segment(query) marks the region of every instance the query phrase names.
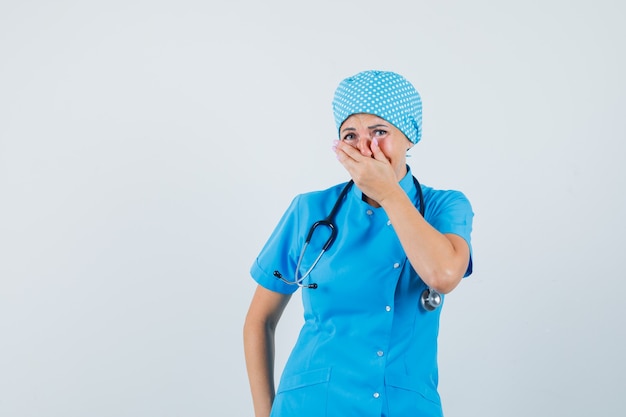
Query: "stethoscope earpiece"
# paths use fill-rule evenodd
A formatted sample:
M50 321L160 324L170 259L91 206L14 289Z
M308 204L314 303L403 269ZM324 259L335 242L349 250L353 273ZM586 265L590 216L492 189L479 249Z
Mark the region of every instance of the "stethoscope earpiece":
M422 293L420 298L420 302L422 306L425 310L430 312L435 310L441 305L442 299L441 294L434 290L427 288Z

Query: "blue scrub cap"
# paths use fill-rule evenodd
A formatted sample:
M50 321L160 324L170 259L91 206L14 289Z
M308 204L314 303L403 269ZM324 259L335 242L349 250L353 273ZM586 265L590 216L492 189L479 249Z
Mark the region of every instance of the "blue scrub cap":
M353 114L366 113L375 115L391 123L397 128L415 145L421 139L422 127L422 105L420 96L415 87L402 76L393 72L371 70L361 72L342 81L336 89L333 101L333 112L338 131L345 120Z

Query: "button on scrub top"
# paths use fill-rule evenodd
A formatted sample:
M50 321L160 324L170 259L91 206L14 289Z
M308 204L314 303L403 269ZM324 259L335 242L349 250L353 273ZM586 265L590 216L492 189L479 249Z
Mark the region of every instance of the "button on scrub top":
M302 288L304 324L283 371L272 410L272 416L289 417L355 416L370 417L442 416L438 392L437 339L441 308L429 313L419 306L419 297L426 286L409 263L384 209L372 207L363 201L361 192L355 184L347 195L335 218L338 231L336 240L303 283L317 283L317 289ZM327 217L345 184L340 184L326 190L297 195L284 214L251 268L251 275L263 287L281 293L293 293L300 287L282 282L272 274L276 269L288 280L294 280L296 266L306 234L313 223ZM437 190L422 185L425 203L425 219L441 233L453 233L463 237L469 245L473 214L469 200L459 191ZM314 261L328 236L324 227L315 232L300 268L301 276ZM410 170L400 184L412 201L417 202L417 193ZM471 259L465 276L472 273Z

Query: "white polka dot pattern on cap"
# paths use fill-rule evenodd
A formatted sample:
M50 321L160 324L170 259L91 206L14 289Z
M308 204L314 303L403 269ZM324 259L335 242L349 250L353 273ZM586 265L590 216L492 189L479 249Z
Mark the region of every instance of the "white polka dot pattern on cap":
M414 144L421 140L422 122L422 105L420 96L415 87L399 74L393 72L372 70L364 71L343 80L336 89L333 102L333 112L338 131L346 119L353 114L362 113L373 114L386 120L396 127Z

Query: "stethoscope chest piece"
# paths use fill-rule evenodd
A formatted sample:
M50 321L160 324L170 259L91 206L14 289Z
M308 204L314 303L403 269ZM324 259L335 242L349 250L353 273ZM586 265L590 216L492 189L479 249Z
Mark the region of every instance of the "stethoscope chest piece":
M427 288L422 293L420 299L420 303L425 310L430 312L436 310L440 306L442 302L442 298L441 294L434 290Z

